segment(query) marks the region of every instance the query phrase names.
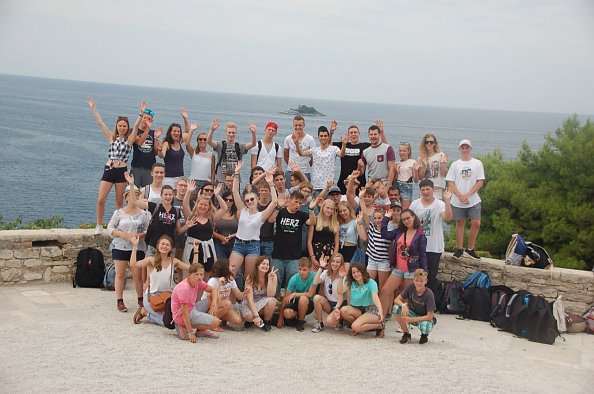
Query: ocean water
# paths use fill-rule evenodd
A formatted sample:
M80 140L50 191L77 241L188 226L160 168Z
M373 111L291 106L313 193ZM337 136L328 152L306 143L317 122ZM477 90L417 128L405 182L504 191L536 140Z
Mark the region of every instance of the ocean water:
M278 143L282 145L284 138L292 132L292 116L279 113L300 104L313 106L327 117L306 118L306 131L315 136L318 127L337 119L340 135L351 124L358 124L364 140L367 128L377 119L383 119L389 141L393 144L403 141L411 142L413 149L413 157L417 157L420 138L427 133L435 133L442 148L452 160L457 157L457 142L465 137L471 139L475 157L499 148L506 158L514 158L524 140L535 150L543 144L545 135L557 129L569 114L515 112L334 101L314 99L245 95L94 83L13 76L0 74L0 131L3 141L0 157L0 183L2 190L0 213L7 221L22 215L25 221L57 215L63 216L67 227L77 227L82 223L94 223L98 184L102 174L108 146L87 104L87 97L93 97L106 124L112 128L118 115L128 116L132 121L137 114L139 102L144 99L155 112L154 127L166 128L173 122L180 123L179 108L187 107L191 122L199 121L201 130L208 130L212 118L219 118L222 124L231 120L238 124L238 142L249 141L248 122L255 121L260 139L266 121L273 120L279 124ZM106 206L105 221L109 220L114 209L113 191ZM224 127L219 127L215 139L224 138ZM189 176L190 158L186 154L185 170Z

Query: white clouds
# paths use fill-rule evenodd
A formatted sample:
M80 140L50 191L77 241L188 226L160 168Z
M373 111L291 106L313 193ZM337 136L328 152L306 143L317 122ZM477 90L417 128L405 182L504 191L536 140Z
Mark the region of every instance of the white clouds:
M409 104L594 113L593 73L588 69L594 62L594 7L586 1L547 2L537 1L339 1L200 1L115 1L26 0L3 3L0 9L0 72L121 83L144 84L232 92L390 102Z

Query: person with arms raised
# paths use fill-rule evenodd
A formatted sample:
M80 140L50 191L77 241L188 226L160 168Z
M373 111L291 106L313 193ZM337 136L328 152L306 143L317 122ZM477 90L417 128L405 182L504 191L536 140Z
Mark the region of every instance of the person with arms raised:
M226 138L222 141L213 141L214 134L219 125L219 119L212 119L211 126L207 139L207 143L214 149L218 156L218 160L215 169L215 173L216 181L221 183L225 181L225 175L229 169L233 171L238 162L242 161L242 156L250 149L256 145L256 125L251 121L249 125L249 130L251 134L251 140L248 144L243 144L236 142L237 126L233 121L226 124Z

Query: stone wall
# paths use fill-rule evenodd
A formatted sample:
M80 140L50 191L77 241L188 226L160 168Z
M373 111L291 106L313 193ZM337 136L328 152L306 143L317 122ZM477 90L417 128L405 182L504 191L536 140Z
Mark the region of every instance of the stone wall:
M587 271L583 271L560 268L554 268L550 270L545 270L507 265L503 261L485 258L478 261L463 257L458 260L454 259L451 253L447 253L442 256L438 279L445 281L457 280L462 282L472 273L477 270L483 270L488 272L494 285L505 285L515 290L526 289L537 295L543 295L550 301L555 299L561 294L565 309L577 313L583 313L590 305L594 304L594 273Z
M32 283L36 284L43 283L70 281L73 273L77 254L83 247L95 247L103 251L106 261L111 257L109 246L110 240L106 232L98 236L93 235L93 230L84 230L53 229L49 230L22 230L0 231L0 285ZM479 261L464 258L454 260L449 252L442 256L439 279L443 281L457 280L464 281L474 270L486 270L490 275L494 284L504 284L515 290L526 289L535 294L541 294L551 300L562 294L566 309L581 313L594 303L594 275L590 272L555 268L551 270L542 270L510 266L501 261L483 258Z

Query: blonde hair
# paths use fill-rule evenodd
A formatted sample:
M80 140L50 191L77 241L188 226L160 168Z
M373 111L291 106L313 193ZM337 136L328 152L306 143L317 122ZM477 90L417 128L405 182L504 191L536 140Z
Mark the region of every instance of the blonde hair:
M341 224L347 223L356 218L355 212L353 208L348 202L342 201L337 204L338 208L338 211L340 211L340 208L344 206L345 207L347 208L349 212L349 216L350 220L349 221L345 221ZM344 220L340 214L337 217L339 224Z
M427 271L421 268L419 268L415 270L414 274L414 278L422 278L427 279L428 275Z
M210 207L206 214L206 217L211 220L214 213L214 207L212 201L210 197L205 195L198 195L195 204L191 217L197 217L197 211L199 203L202 200L207 200L209 203L209 207Z
M422 139L420 144L419 151L419 156L421 160L425 160L429 158L431 156L436 153L440 153L442 151L441 150L437 141L437 139L434 134L425 134ZM433 151L430 155L427 153L427 150L425 142L427 138L432 137L434 139L435 143L432 147Z
M228 122L226 125L226 129L236 129L237 131L237 127L236 123L232 122Z
M399 147L402 146L406 147L408 152L408 159L411 159L412 153L412 151L411 144L407 142L401 142L400 144L399 142Z
M318 215L316 219L316 223L315 230L320 232L325 226L322 220L324 216L323 211L324 207L331 204L333 208L333 212L330 217L330 223L327 223L326 225L332 233L337 233L339 230L340 225L339 225L335 208L334 202L330 199L326 199L322 204L319 211Z
M328 264L327 269L328 275L332 276L337 275L341 267L345 265L344 256L340 253L336 253L332 255L328 261ZM332 270L331 263L337 258L339 258L341 262L340 267L339 265L339 270L335 271Z

